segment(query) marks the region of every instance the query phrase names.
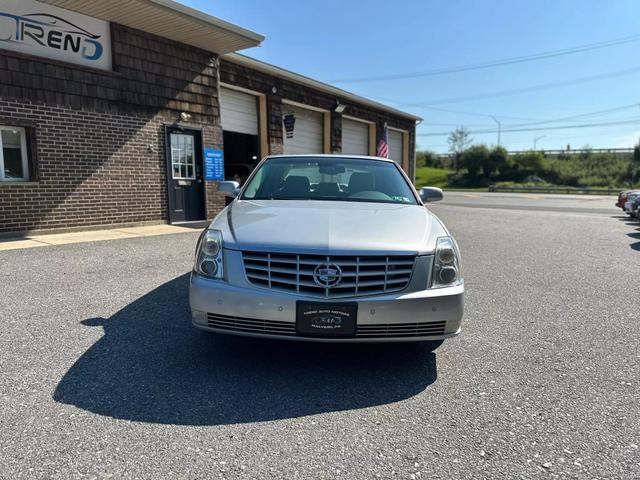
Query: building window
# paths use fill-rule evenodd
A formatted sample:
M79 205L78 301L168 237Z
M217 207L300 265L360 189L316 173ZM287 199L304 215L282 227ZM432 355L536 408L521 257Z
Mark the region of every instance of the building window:
M29 181L29 176L28 157L26 135L25 129L20 127L0 126L0 181Z
M176 180L196 180L196 161L194 139L193 135L187 135L172 133L171 140L172 179Z

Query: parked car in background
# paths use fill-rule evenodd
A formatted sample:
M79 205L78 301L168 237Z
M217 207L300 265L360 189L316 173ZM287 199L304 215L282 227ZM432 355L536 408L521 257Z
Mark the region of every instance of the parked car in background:
M631 202L630 207L631 215L639 219L640 221L640 191Z
M397 163L382 158L327 155L280 156L264 159L240 190L237 182L221 182L219 188L236 198L212 222L199 238L190 285L190 302L194 327L214 332L297 340L333 342L424 342L432 349L460 332L463 310L464 281L462 277L458 245L444 225L423 203L443 199L442 189L424 188L418 193Z
M627 194L626 199L624 206L624 211L627 215L631 216L635 216L635 210L634 203L640 196L640 191L635 191Z
M621 191L619 194L618 199L615 205L620 208L624 211L625 209L625 203L627 202L627 198L630 193L639 192L640 192L640 190L624 190L626 191Z

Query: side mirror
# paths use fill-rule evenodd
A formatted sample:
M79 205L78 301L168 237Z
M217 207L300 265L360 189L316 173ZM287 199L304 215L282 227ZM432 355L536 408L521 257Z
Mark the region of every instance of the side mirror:
M424 187L420 189L419 194L423 202L426 203L434 202L442 200L444 196L443 194L443 190L439 188L433 187Z
M229 197L233 197L237 196L240 190L239 182L233 181L221 181L218 185L218 191L223 192Z

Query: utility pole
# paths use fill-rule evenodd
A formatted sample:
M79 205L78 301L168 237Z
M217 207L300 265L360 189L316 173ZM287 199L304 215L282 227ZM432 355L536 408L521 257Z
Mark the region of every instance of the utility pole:
M500 122L495 116L489 115L496 123L498 126L498 132L497 143L499 147L501 144L501 124Z
M541 135L541 136L534 137L533 150L536 151L537 143L539 140L545 137L545 135Z

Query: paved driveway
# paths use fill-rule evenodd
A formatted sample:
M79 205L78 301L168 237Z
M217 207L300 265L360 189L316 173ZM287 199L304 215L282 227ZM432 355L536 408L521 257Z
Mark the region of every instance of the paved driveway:
M443 204L434 206L461 242L468 293L465 332L433 354L412 346L326 346L257 341L213 336L190 329L188 316L187 277L197 233L109 241L0 252L0 477L5 478L297 478L585 478L640 478L640 372L638 278L640 259L640 230L611 209L601 213L485 208L476 200L475 208Z

